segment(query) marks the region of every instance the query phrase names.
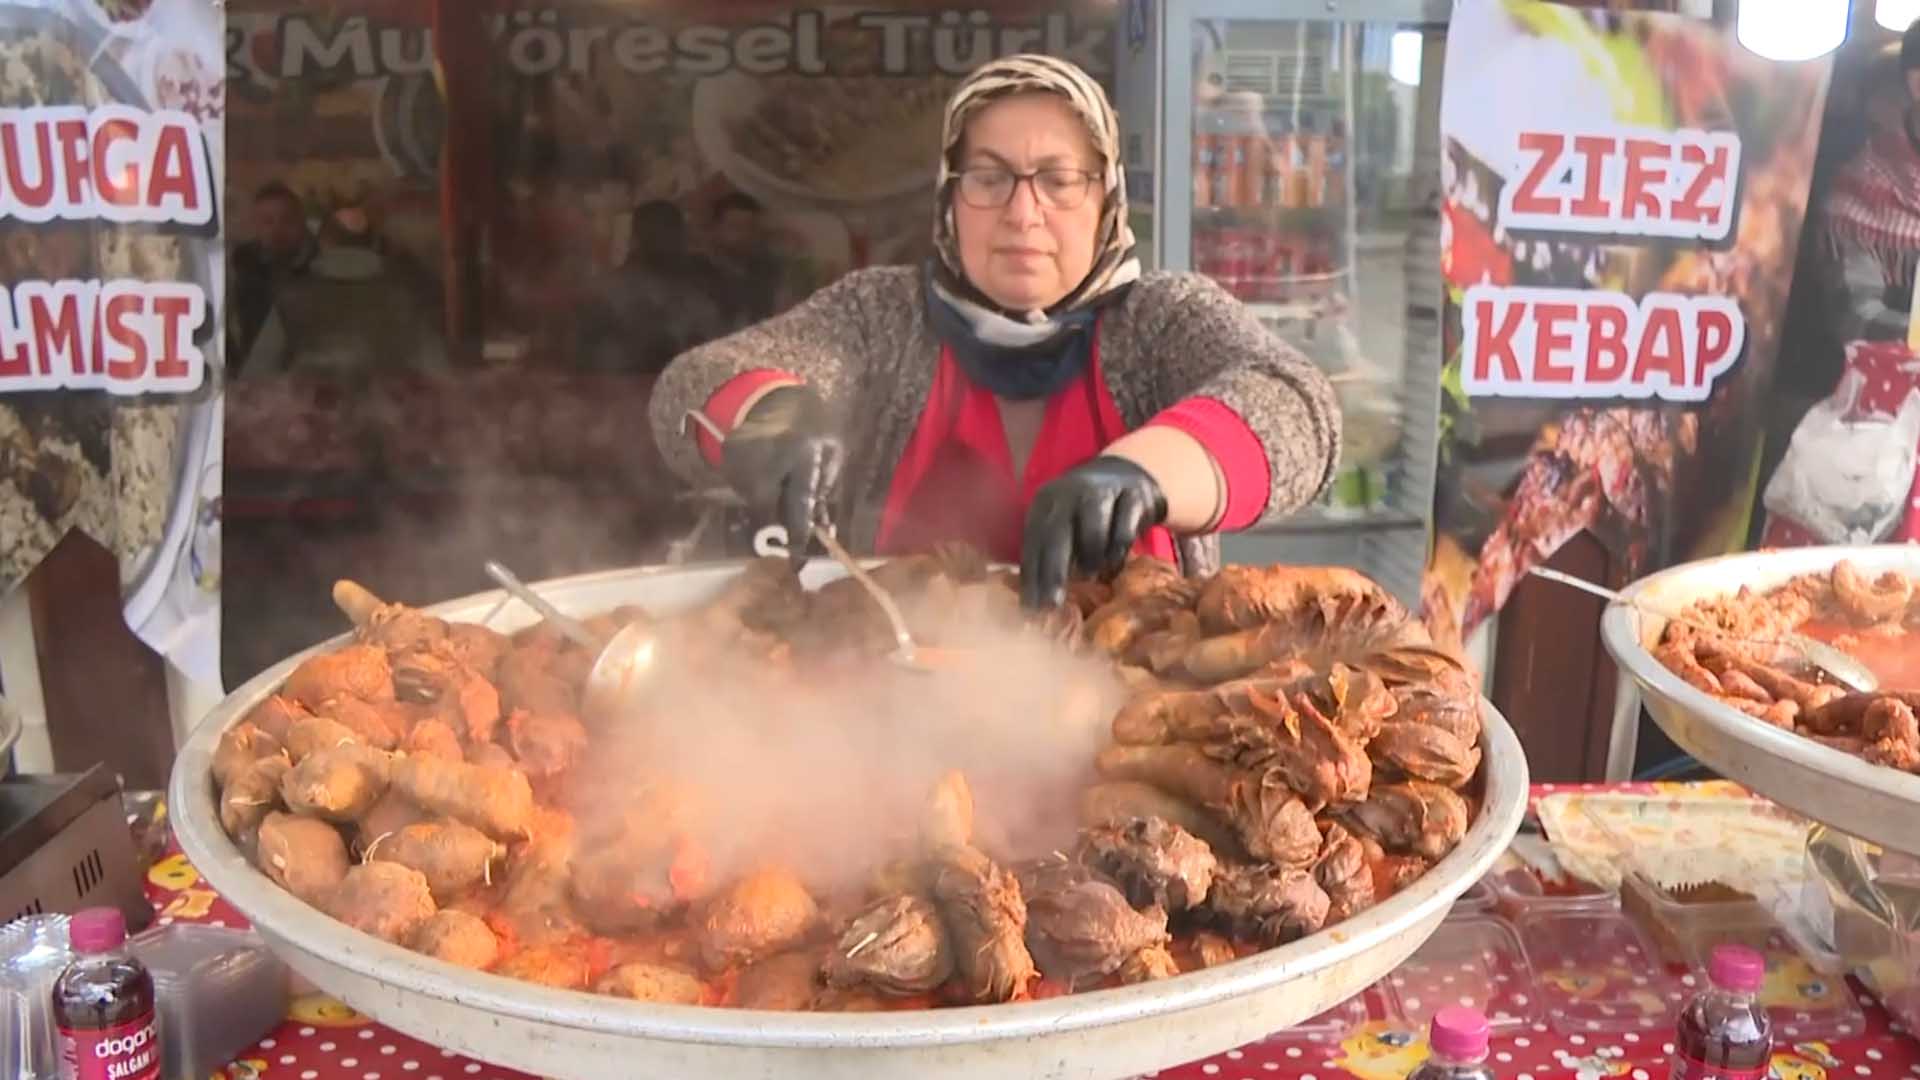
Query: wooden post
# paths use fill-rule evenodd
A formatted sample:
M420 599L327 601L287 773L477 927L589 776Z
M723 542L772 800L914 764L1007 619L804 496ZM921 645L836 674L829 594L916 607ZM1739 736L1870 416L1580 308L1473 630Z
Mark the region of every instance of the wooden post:
M440 165L441 218L443 242L446 336L449 355L456 363L474 364L480 357L484 304L483 240L491 208L491 123L489 89L492 48L485 21L493 6L491 0L433 0L433 34L446 115L446 132Z
M165 790L174 753L164 662L125 626L117 558L96 541L77 529L69 531L25 580L55 771L78 773L100 762L118 773L128 788Z

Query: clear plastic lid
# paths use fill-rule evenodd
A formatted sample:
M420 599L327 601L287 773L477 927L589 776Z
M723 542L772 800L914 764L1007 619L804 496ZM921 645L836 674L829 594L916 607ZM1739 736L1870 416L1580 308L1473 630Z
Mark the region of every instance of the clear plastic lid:
M1566 1034L1660 1030L1672 1025L1687 993L1684 986L1669 975L1638 926L1618 911L1538 910L1518 920L1519 934L1534 963L1547 1022Z
M1366 994L1363 992L1303 1022L1269 1035L1259 1042L1267 1044L1333 1044L1339 1042L1368 1021L1370 1014Z
M1615 890L1571 875L1549 882L1522 860L1508 854L1502 856L1483 880L1493 891L1501 908L1514 916L1538 909L1564 909L1587 910L1617 908L1620 900Z
M1491 912L1497 904L1498 897L1487 877L1475 881L1455 902L1451 910L1457 915L1474 914Z
M1474 1009L1486 1016L1492 1033L1511 1032L1532 1023L1540 1012L1533 965L1518 935L1506 920L1488 915L1451 916L1411 957L1383 981L1390 1015L1415 1031L1424 1031L1437 1010L1454 1005Z

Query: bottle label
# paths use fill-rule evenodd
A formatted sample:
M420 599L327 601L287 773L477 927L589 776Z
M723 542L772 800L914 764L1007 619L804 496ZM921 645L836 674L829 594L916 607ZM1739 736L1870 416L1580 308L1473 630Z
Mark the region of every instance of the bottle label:
M1769 1065L1764 1063L1758 1067L1746 1069L1734 1069L1714 1066L1681 1053L1673 1055L1670 1080L1762 1080L1769 1074Z
M160 1080L162 1067L159 1035L155 1017L150 1014L134 1021L99 1030L59 1028L62 1080Z

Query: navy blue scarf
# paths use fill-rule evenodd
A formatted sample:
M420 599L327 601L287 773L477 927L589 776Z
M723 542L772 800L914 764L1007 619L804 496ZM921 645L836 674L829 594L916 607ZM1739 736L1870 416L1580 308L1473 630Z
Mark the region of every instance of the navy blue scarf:
M970 381L1001 398L1020 401L1048 398L1083 375L1092 355L1097 318L1095 307L1056 315L1057 331L1032 344L1008 345L982 340L965 314L940 295L933 287L930 273L923 289L931 330L950 350Z

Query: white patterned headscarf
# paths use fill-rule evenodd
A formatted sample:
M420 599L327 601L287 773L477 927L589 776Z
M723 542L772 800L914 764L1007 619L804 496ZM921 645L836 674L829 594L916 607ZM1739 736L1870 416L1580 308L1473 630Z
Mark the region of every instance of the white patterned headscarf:
M1017 313L1030 326L1049 324L1056 316L1090 308L1137 279L1141 270L1134 254L1135 240L1129 225L1117 116L1103 88L1080 67L1059 58L1037 54L1020 54L989 62L973 72L957 88L945 111L934 236L938 259L934 283L949 300L992 311L992 304L966 278L958 249L953 208L967 123L980 109L997 100L1018 94L1039 92L1056 94L1068 102L1083 122L1103 163L1104 202L1096 233L1094 262L1088 274L1066 297L1046 311Z

